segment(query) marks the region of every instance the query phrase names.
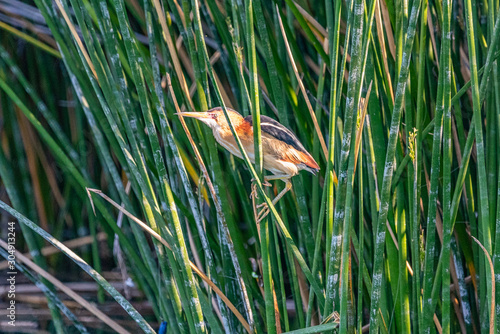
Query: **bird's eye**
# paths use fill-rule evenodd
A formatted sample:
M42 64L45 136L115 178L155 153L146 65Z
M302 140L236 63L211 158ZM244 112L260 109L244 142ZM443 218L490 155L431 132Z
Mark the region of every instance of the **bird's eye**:
M214 113L211 114L212 119L217 120L218 115Z

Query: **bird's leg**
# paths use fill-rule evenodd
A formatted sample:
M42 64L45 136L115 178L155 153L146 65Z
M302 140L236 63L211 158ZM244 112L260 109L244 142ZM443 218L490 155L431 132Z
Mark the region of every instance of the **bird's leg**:
M270 187L271 185L266 178L265 176L264 178L264 182L261 184L264 186ZM251 181L254 185L256 185L255 182L256 184L256 179L254 178L252 178Z
M258 198L257 187L257 185L254 178L252 178L251 182L252 182L250 198ZM272 186L265 177L264 180L265 181L261 184L264 186L270 187Z
M251 188L251 192L250 197L254 202L254 199L258 197L256 183L252 182Z
M271 186L271 184L267 181L276 180L282 180L285 182L287 181L284 179L288 179L292 177L292 175L285 174L282 174L278 175L274 175L264 176L264 180L263 185L267 186ZM268 205L264 202L256 206L256 208L259 208ZM253 185L251 197L253 194L254 189L255 191L255 196L256 194L256 184L254 183ZM277 197L278 199L282 197L284 194L279 193ZM252 179L253 182L256 179Z
M291 175L272 175L274 176L265 177L266 182L267 181L272 180L276 180L280 179L286 183L285 188L273 199L272 204L274 205L292 188L292 184L290 180ZM263 208L259 213L257 216L257 222L259 223L268 215L270 211L268 206L266 202L261 204L256 207L263 207Z
M257 187L257 183L255 182L255 178L250 181L252 182L250 198L252 199L252 205L254 213L254 217L257 222L258 216L257 209L261 207L261 205L256 205L255 200L258 196ZM264 177L264 181L261 185L266 186L270 187L271 185Z
M256 183L252 182L251 191L250 197L252 201L252 205L254 216L254 218L257 222L258 232L259 230L259 241L260 239L260 228L258 225L258 221L257 221L258 217L257 209L255 201L256 201L257 195Z

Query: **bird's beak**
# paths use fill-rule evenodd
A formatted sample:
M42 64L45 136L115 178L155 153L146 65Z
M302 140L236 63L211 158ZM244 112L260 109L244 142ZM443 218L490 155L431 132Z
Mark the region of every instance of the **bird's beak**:
M216 124L211 115L209 112L183 112L179 113L175 113L175 115L178 115L184 117L188 117L195 118L201 121L210 127L212 127L216 125Z
M211 118L210 114L207 112L183 112L179 113L175 113L175 115L179 115L183 117L190 117L195 118L201 120L208 118Z

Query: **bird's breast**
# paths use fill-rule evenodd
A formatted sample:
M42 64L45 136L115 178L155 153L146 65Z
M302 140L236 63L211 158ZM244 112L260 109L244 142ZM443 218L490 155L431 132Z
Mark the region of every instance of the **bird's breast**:
M294 175L298 174L300 167L296 162L288 159L286 153L290 150L290 146L262 132L262 148L264 168L274 174L279 174ZM217 142L232 154L242 159L243 159L242 155L234 138L230 129L225 130L214 130L214 136ZM253 132L251 127L240 126L235 129L251 163L255 163L255 152L254 147Z
M240 150L230 129L225 130L220 131L214 130L214 136L217 142L232 154L242 159L243 157ZM251 162L254 163L255 161L253 138L246 133L242 133L236 128L240 140Z

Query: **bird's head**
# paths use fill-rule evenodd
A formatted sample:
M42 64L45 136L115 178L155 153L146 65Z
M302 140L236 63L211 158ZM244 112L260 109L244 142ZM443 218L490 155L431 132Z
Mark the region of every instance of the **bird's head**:
M184 117L188 117L195 118L201 121L206 124L214 130L221 128L229 128L229 126L223 110L221 107L217 107L205 112L188 112L176 113L176 114ZM227 107L228 114L234 126L237 126L243 119L241 115L235 111Z

